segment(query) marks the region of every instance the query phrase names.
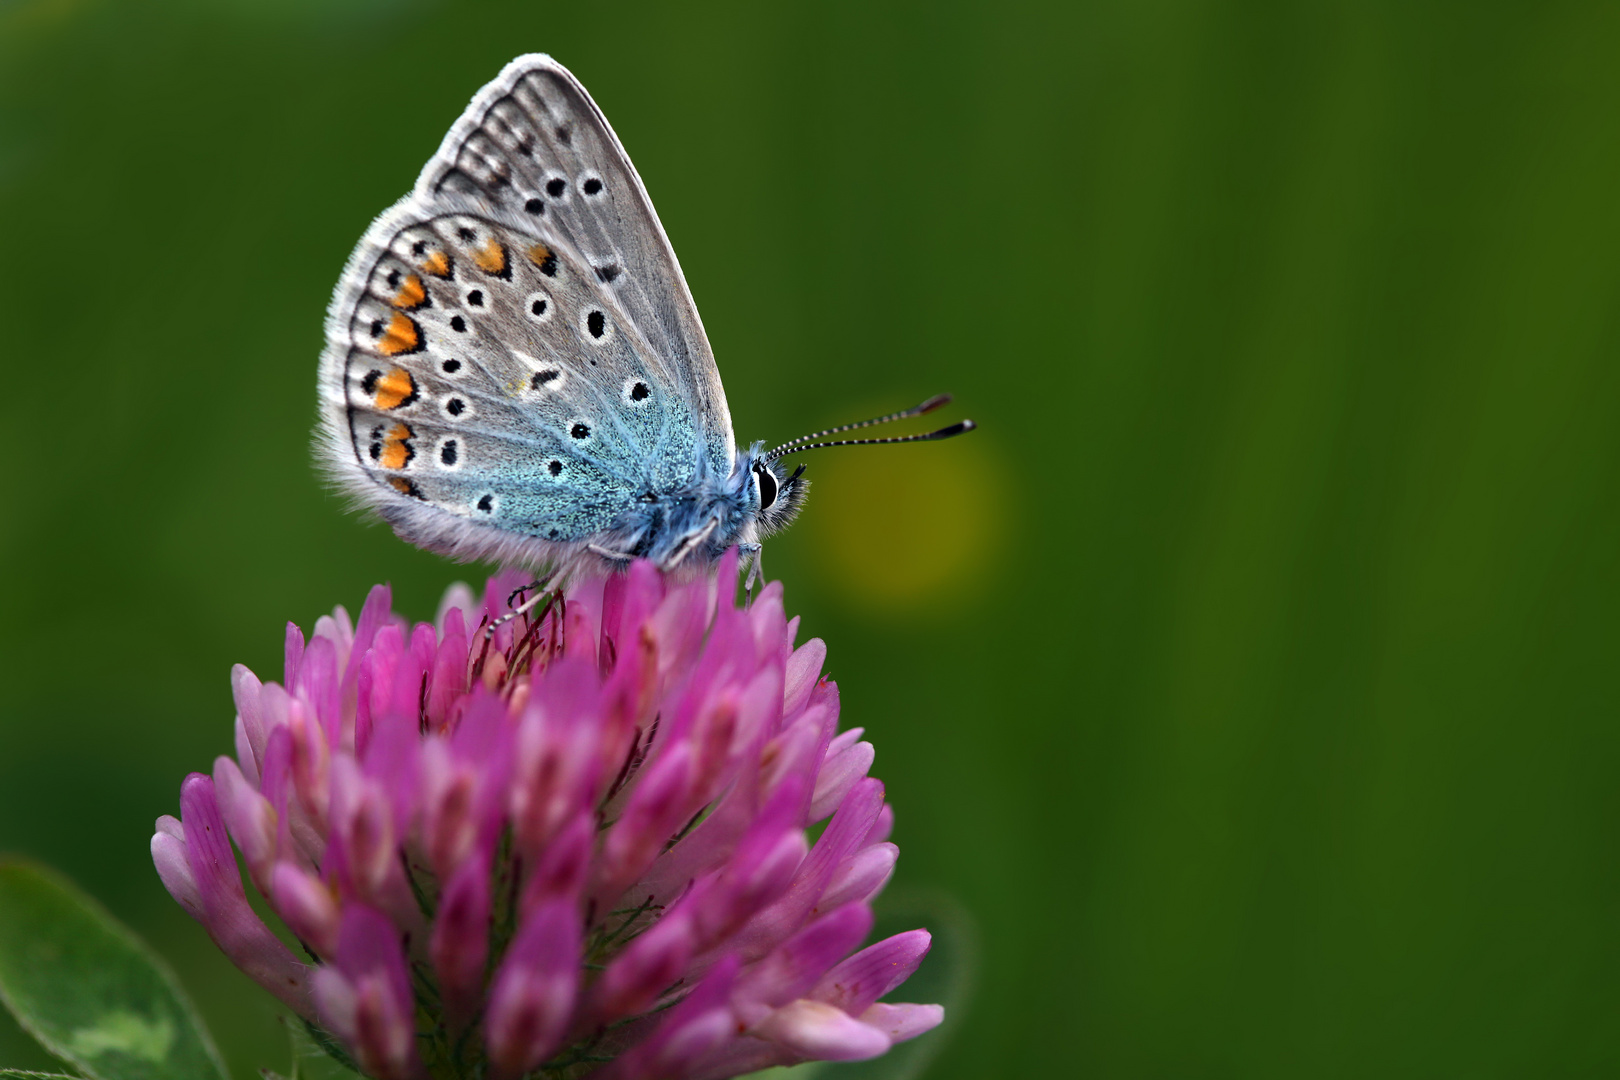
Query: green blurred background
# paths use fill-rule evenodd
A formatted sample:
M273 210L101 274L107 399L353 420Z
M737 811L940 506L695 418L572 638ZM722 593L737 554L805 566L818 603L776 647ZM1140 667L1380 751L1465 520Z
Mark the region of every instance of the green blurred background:
M949 389L984 430L950 445L825 452L805 519L768 551L808 632L828 639L848 723L868 726L899 817L900 885L952 895L975 922L981 961L930 1077L1587 1076L1620 1069L1620 827L1616 555L1620 529L1620 8L1613 4L1096 2L1092 3L497 4L418 0L0 0L0 346L8 402L0 483L0 846L54 862L158 944L200 1001L239 1078L286 1059L269 1000L231 970L161 889L146 852L153 817L175 809L180 778L230 748L229 664L278 673L282 631L389 579L404 609L426 617L447 582L468 574L348 515L312 474L308 450L323 305L368 219L403 192L472 93L517 52L549 50L582 77L629 146L680 255L715 346L742 439L779 438ZM7 1025L0 1064L45 1062Z

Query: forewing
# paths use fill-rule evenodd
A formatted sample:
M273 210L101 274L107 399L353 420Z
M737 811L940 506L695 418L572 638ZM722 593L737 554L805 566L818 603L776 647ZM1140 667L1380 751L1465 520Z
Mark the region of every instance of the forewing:
M641 493L692 480L699 451L684 395L584 256L538 222L524 229L467 205L454 213L425 208L412 196L374 223L350 262L330 312L321 386L326 404L326 450L341 479L412 541L453 555L553 559L545 544L580 544L606 531L633 509Z
M601 111L573 75L546 55L532 54L518 58L476 96L417 182L416 197L431 203L449 198L484 204L519 221L527 217L579 253L689 399L712 470L727 475L735 451L729 411L710 347L679 265L638 174Z

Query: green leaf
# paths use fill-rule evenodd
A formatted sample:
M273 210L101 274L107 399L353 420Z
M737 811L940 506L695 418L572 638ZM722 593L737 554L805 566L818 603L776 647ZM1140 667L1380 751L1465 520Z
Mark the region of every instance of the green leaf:
M95 1080L226 1080L226 1072L218 1053L170 970L146 945L84 893L52 871L20 862L0 862L0 1001L47 1050Z
M28 1070L10 1069L0 1068L0 1080L83 1080L82 1077L59 1073L51 1073Z

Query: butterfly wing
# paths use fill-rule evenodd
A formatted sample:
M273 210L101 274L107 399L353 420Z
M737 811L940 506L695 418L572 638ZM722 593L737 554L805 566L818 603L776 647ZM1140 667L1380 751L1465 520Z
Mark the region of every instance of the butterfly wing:
M546 54L532 54L516 58L482 91L455 125L417 183L417 196L432 199L454 195L483 202L519 217L541 221L581 254L618 299L630 321L679 380L716 451L714 465L729 467L734 451L731 421L717 367L680 266L641 180L603 114L574 76Z
M643 495L729 472L734 451L730 424L715 365L683 278L644 190L607 123L574 78L545 56L517 59L474 99L407 197L376 220L351 258L330 309L322 368L323 456L342 483L413 543L452 555L552 564L631 517Z

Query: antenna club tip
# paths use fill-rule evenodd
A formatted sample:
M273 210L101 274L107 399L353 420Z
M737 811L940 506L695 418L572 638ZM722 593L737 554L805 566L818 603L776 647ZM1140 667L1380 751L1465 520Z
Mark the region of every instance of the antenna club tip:
M928 399L915 408L915 414L919 415L927 413L944 406L953 400L952 395L943 392Z
M925 439L942 439L954 437L975 429L977 425L971 420L962 420L927 435Z

